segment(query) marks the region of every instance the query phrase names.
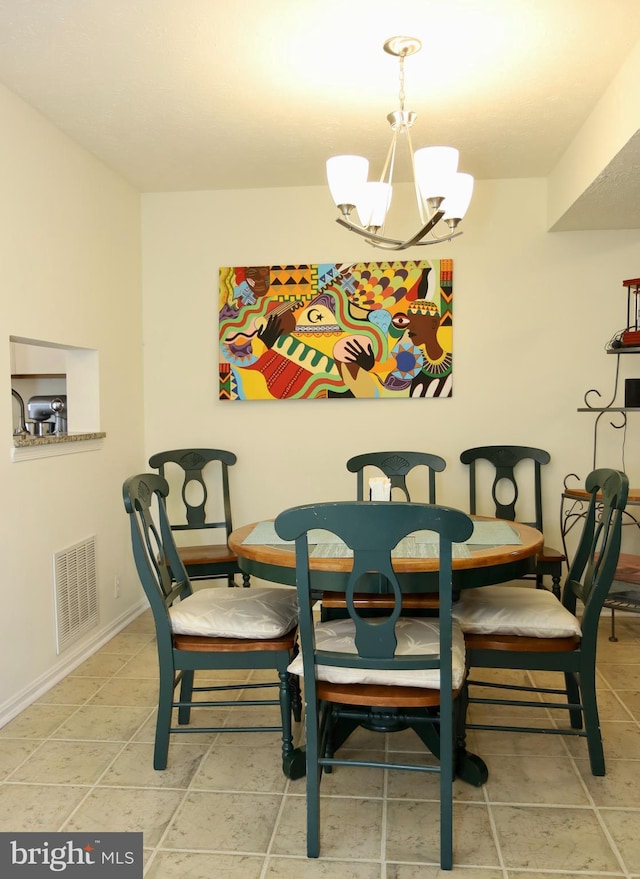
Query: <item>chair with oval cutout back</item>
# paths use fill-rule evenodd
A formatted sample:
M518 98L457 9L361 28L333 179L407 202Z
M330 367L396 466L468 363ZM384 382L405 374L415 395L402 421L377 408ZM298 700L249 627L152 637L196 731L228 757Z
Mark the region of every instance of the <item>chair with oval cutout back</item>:
M176 547L165 506L169 490L168 482L156 473L144 473L130 477L123 485L124 505L130 519L132 547L136 568L154 618L159 668L159 689L153 767L162 771L167 765L170 735L175 733L282 732L282 770L290 777L300 777L305 770L299 749L293 749L291 712L300 721L301 707L299 683L287 670L297 651L297 604L295 590L282 587L220 589L212 586L194 591ZM232 725L223 717L219 726L195 726L190 723L192 709L217 708L225 711L262 710L275 705L280 707L280 724L270 724L265 716L260 717L261 725ZM231 683L227 678L231 670L273 669L274 681ZM257 698L238 702L238 690L257 691L269 687L278 687L278 699ZM196 673L221 671L220 682L195 687ZM215 700L193 699L199 693L218 694ZM172 725L173 711L177 709L177 725Z
M599 618L614 577L620 551L621 531L628 490L628 478L618 470L603 468L591 472L584 483L590 499L578 547L565 582L561 602L550 591L500 585L464 590L452 613L464 631L468 669L506 669L527 672L532 684L482 680L469 677L463 691L463 704L523 708L538 711L568 709L570 725L567 729L558 723L543 726L516 726L490 715L485 722L466 722L466 729L555 734L586 737L592 774L598 776L606 774L597 703L596 666ZM536 685L535 672L558 672L564 675L564 688ZM528 699L506 698L510 691L525 693ZM583 605L582 616L577 614L579 600ZM560 697L561 701L549 701L548 696ZM505 698L489 696L496 691Z
M466 449L460 456L461 463L469 465L470 515L482 514L481 470L484 462L487 466L487 481L491 483L491 502L487 499L487 508L492 508L487 515L531 525L543 534L542 489L541 467L549 463L551 457L547 451L532 447L510 445L504 446L493 445ZM543 588L543 577L551 576L553 594L559 598L562 575L562 567L566 560L565 553L544 545L537 557L535 571L522 579L534 579L538 588ZM523 505L528 497L532 515L526 519L518 516L518 499ZM528 472L532 491L520 492ZM499 494L505 490L508 497L500 499Z
M412 488L419 490L421 497L415 499L432 504L436 504L436 473L444 471L447 462L441 456L431 453L412 451L380 451L360 454L349 459L346 464L348 470L357 475L356 498L360 501L369 500L369 495L365 479L367 474L382 473L390 479L391 499L412 502L407 477L413 473ZM403 606L406 611L420 611L436 609L438 605L438 594L418 593L403 597ZM339 594L325 593L322 597L322 612L325 619L337 613L339 615L344 607L344 600ZM372 610L384 608L388 600L384 595L371 595L360 599L361 605L367 604Z
M224 536L224 541L200 543L179 546L178 551L191 580L226 578L230 587L235 585L234 576L241 573L244 587L250 586L250 577L240 570L236 556L228 546L228 537L233 529L232 520L228 469L237 462L237 456L231 451L206 448L164 450L153 455L149 458L149 465L176 487L180 484L180 495L183 509L178 510L178 503L171 503L178 492L171 493L169 504L171 511L171 527L174 532L188 531L201 536L208 531L218 529ZM208 516L209 505L215 509L215 515Z
M470 517L458 510L424 504L355 501L309 505L283 511L275 520L276 531L282 538L295 541L301 653L288 669L304 675L306 714L307 855L318 858L320 850L320 783L323 772L342 765L391 768L437 773L440 777L440 861L442 869L451 870L453 857L453 810L452 791L456 729L454 705L463 680L462 634L452 622L452 543L466 540L474 529ZM391 552L406 535L421 529L438 532L440 618L418 618L403 616L401 585L392 567ZM319 528L330 531L346 544L354 559L346 590L346 619L315 623L313 612L314 598L309 564L308 531ZM433 744L433 725L439 727L438 765L402 761L350 760L339 755L341 745L360 722L370 729L388 732L393 718L402 728L411 727L427 745ZM387 584L391 602L385 616L374 620L360 613L354 597L369 587L377 588L379 577Z
M445 458L430 453L411 451L383 451L360 454L349 459L346 465L348 470L357 475L356 500L368 500L368 494L365 490L365 473L368 467L380 471L390 479L392 496L394 488L403 493L403 499L408 502L412 500L407 483L407 477L411 472L419 476L420 472L417 468L425 467L427 480L422 497L413 499L420 502L436 503L436 473L444 471L446 464Z

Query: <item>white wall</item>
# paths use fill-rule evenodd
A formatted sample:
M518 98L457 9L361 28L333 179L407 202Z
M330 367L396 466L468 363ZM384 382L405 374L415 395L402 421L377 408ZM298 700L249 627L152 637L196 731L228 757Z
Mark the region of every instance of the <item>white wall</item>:
M554 458L546 473L545 501L549 542L557 542L559 495L564 475L576 471L582 478L591 467L593 416L576 412L588 387L610 394L616 359L603 353L604 342L624 324L627 306L621 279L640 275L638 232L545 233L546 191L542 180L479 182L462 239L427 250L427 256L454 258L454 397L448 400L219 402L217 398L217 282L219 266L381 259L385 256L333 224L333 209L325 188L146 195L142 200L142 261L139 195L10 93L0 87L0 271L5 359L5 405L0 407L0 430L6 438L5 455L0 457L4 515L0 532L5 610L0 619L0 655L5 671L0 681L0 723L67 669L70 662L123 622L138 607L142 594L132 567L128 528L120 493L124 477L146 466L147 455L164 447L203 445L232 448L240 459L232 474L236 524L271 516L290 504L353 497L354 482L343 466L349 455L374 448L423 448L443 455L449 464L439 483L441 503L466 506L466 475L457 455L466 446L493 442L534 444L547 448ZM11 463L12 403L9 374L10 335L99 350L101 427L108 434L101 451ZM92 534L97 534L101 625L68 654L54 655L52 553ZM626 466L633 484L638 484L638 415L631 415L626 438ZM597 463L621 466L621 431L607 431ZM640 359L626 357L621 365L623 375L640 375ZM112 595L115 573L122 577L122 597ZM394 205L412 210L406 193L399 193ZM418 247L403 256L420 257Z
M113 630L140 605L142 594L132 566L127 519L121 499L121 481L143 463L142 339L139 194L8 91L0 87L0 268L1 313L0 362L4 401L0 409L0 435L4 437L4 453L0 455L3 515L1 533L3 612L0 616L0 724L106 633ZM9 335L97 349L99 354L101 427L107 434L101 450L15 463L11 462L12 404L10 389ZM57 658L55 648L52 558L54 553L91 535L97 535L100 626ZM121 598L114 598L114 574L122 577Z
M228 448L238 453L238 463L232 472L236 525L275 515L285 507L298 503L352 498L355 479L344 467L352 454L378 449L422 449L443 455L449 463L439 482L439 501L464 508L467 503L467 472L458 458L465 447L492 443L536 445L547 449L553 458L545 473L545 511L548 542L559 545L559 504L564 475L574 471L583 479L591 468L594 415L576 413L588 388L599 388L605 397L612 392L615 358L604 353L604 343L626 322L626 294L621 280L640 276L640 252L638 232L546 233L546 182L539 180L478 182L463 236L452 243L403 252L397 258L448 257L454 258L454 391L452 399L391 401L343 400L222 402L217 399L217 289L219 266L287 264L384 259L385 255L333 223L334 209L324 188L143 195L143 286L145 341L145 439L147 455L165 448L201 445ZM640 484L640 460L637 454L640 416L631 414L626 439L626 466L633 484ZM621 432L603 428L598 466L622 467ZM640 376L640 358L623 358L622 374ZM394 196L395 203L412 212L410 193Z

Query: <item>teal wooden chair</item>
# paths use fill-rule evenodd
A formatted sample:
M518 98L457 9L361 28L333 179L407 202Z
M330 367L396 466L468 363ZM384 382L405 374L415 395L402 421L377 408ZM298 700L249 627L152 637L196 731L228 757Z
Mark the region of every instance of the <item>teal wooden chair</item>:
M406 479L413 470L414 476L413 486L418 486L422 477L422 499L431 504L436 503L436 473L444 471L446 464L445 459L435 454L409 451L384 451L359 454L349 459L346 465L348 470L357 475L356 496L358 501L369 500L368 475L377 475L381 472L391 480L391 500L412 501ZM438 595L425 592L404 596L403 601L403 612L415 614L432 612L438 608ZM322 593L322 616L324 620L343 615L344 603L343 596L335 593ZM390 600L380 594L367 599L361 597L361 606L367 606L371 615L376 614L380 608L388 609Z
M454 702L463 683L464 665L463 638L452 618L452 543L466 540L472 533L472 521L461 511L422 504L374 502L343 502L301 506L284 511L275 519L276 532L284 539L295 540L301 652L289 670L303 673L306 711L307 857L320 856L320 783L323 771L344 765L372 766L440 773L440 857L442 869L451 869L453 856L452 785L454 774ZM401 539L415 530L434 530L439 536L439 619L402 616L402 589L392 567L391 552ZM332 532L353 551L353 565L346 590L347 619L313 623L314 594L309 567L308 531L320 528ZM411 727L439 756L439 765L418 766L405 763L346 759L339 756L339 747L360 723L381 731ZM377 586L382 576L392 601L386 616L373 619L359 613L355 596ZM440 728L434 739L434 725Z
M357 500L369 500L368 485L365 481L366 474L372 472L366 468L374 468L376 472L380 471L390 479L392 499L396 499L394 489L402 493L402 500L411 502L407 480L409 473L417 468L426 468L426 484L423 498L418 499L432 504L436 502L436 473L444 471L446 464L445 459L437 455L423 452L401 451L381 451L361 454L350 458L346 465L349 471L357 474ZM417 475L424 471L417 471Z
M496 446L471 447L460 454L460 461L469 466L470 511L472 515L487 515L531 525L543 533L542 483L541 468L550 462L550 455L546 450L524 446ZM538 588L542 588L545 575L551 578L553 594L559 598L563 566L567 559L563 552L545 545L537 557L535 571L525 579L535 579ZM491 485L491 501L487 500L483 507L481 484L487 484L481 479L483 464L489 465L489 481ZM530 498L532 516L520 517L518 512L524 504L523 498ZM526 483L527 491L521 489Z
M621 531L628 490L628 478L620 471L603 468L591 472L585 481L590 500L577 550L563 587L562 602L547 590L523 589L517 586L489 586L464 591L452 611L464 632L469 676L464 692L465 713L468 705L496 705L530 709L568 709L569 726L565 728L559 724L535 727L513 725L497 721L489 723L466 722L466 729L500 730L586 737L592 774L598 777L606 773L598 713L596 683L596 666L599 617L614 577L620 551ZM480 669L514 669L535 672L559 672L564 678L564 687L515 686L476 678L474 671ZM496 696L474 696L475 687L489 688ZM583 606L582 615L577 614L579 600ZM559 697L560 701L549 701L548 696ZM526 695L526 699L514 698L518 693Z
M280 731L282 735L283 770L292 778L303 773L296 770L296 756L292 744L292 706L297 721L301 715L299 683L287 670L297 651L297 603L294 589L276 587L251 589L203 588L195 592L178 553L164 505L169 489L167 481L156 473L144 473L127 478L123 486L124 505L130 519L133 554L140 581L150 604L155 624L159 667L159 693L155 738L154 769L166 769L170 735L174 733ZM280 708L280 725L235 726L205 727L190 724L192 708L219 708L226 711L251 706L261 709L276 705ZM273 669L275 681L251 684L194 686L195 672L225 671L230 669ZM275 686L278 690L277 698L237 702L232 691L260 689ZM217 694L216 701L199 699L201 693ZM175 708L177 712L177 725L172 721Z
M228 471L237 461L236 455L228 450L202 448L168 450L154 454L149 460L149 466L157 470L176 490L172 491L169 503L172 531L204 532L218 530L222 538L215 543L205 542L179 546L178 551L191 580L226 578L230 587L235 586L234 575L241 574L244 586L250 586L250 577L240 569L236 556L228 547L228 537L233 530ZM180 511L177 503L172 503L178 496L177 486L181 500ZM213 508L212 514L208 515L208 506Z

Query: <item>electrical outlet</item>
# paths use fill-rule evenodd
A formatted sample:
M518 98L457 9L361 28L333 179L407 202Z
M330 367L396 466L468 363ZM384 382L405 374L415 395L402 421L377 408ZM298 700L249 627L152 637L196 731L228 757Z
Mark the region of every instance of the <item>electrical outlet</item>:
M115 575L114 580L114 597L119 599L120 595L120 586L121 588L120 577L117 575Z

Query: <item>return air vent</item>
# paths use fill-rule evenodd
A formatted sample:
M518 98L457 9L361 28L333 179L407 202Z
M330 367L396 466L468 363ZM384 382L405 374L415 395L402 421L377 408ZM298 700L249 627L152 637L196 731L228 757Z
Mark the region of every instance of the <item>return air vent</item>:
M85 632L98 624L97 582L96 567L96 538L93 536L84 541L60 551L54 554L54 585L55 593L57 650L58 654Z

